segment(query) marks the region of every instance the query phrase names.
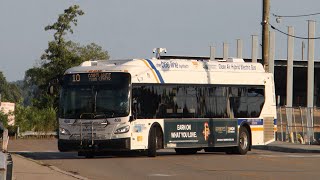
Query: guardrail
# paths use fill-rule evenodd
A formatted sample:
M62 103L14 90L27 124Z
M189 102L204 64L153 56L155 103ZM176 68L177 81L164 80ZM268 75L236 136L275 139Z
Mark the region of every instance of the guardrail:
M37 132L31 131L27 131L25 132L19 133L18 137L44 137L53 136L57 136L57 133L55 132Z
M314 107L315 108L301 107L277 107L277 132L276 139L279 141L285 141L294 143L309 144L320 144L320 108Z
M12 180L13 170L13 163L12 158L10 153L8 153L7 149L9 140L8 131L7 129L4 129L1 139L2 143L0 155L0 180Z
M14 134L16 135L12 138L17 139L39 139L56 138L57 136L57 132L40 132L30 131L26 131L24 132Z

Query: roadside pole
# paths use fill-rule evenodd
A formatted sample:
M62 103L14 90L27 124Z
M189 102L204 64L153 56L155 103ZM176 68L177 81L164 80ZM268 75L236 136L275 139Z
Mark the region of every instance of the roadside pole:
M269 42L270 47L269 52L269 62L268 60L269 66L269 70L268 72L273 74L274 77L274 68L275 52L275 33L274 31L270 31L269 33L270 39L270 44Z
M243 58L242 51L243 47L243 43L241 39L237 39L237 56L235 57L242 59Z
M263 5L262 26L262 57L262 64L263 64L266 71L267 72L269 72L269 35L269 23L270 5L270 0L263 0Z
M310 145L313 141L314 136L313 131L313 117L314 97L314 48L315 26L315 21L311 20L309 20L308 23L308 63L307 90L307 109L310 110L307 117L307 129L309 141L309 143Z
M253 63L257 63L258 51L258 46L259 48L258 41L258 36L256 35L252 35L252 43L251 58Z
M287 86L286 93L286 97L287 95L286 102L286 108L287 120L287 124L289 132L288 131L289 138L289 142L295 143L294 142L294 138L293 133L292 122L293 110L292 106L293 102L293 72L294 46L294 37L293 39L294 33L294 28L291 26L288 27L287 52L287 83L286 88Z

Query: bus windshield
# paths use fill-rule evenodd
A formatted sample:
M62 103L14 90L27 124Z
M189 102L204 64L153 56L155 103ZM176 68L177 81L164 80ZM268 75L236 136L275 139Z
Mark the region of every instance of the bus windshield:
M76 119L81 118L92 119L96 119L118 117L123 117L128 116L129 112L129 77L118 78L114 82L110 81L106 82L97 81L95 82L87 81L86 83L82 82L77 84L73 82L69 83L65 83L62 88L60 98L59 118Z

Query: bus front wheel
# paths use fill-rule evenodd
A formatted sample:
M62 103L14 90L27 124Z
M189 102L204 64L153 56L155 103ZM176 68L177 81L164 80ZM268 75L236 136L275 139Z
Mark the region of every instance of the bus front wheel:
M148 141L148 148L147 153L148 157L154 157L156 156L157 144L156 127L155 129L154 127L150 129Z

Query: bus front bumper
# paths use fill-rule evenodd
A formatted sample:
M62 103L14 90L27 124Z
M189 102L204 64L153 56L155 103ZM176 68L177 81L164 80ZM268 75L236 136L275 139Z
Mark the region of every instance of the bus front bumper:
M67 140L59 139L58 142L58 147L59 151L63 152L72 151L93 151L91 150L98 151L123 151L130 150L130 138L124 138L120 139L100 140L94 140L93 142L90 140L82 140L82 144L80 140Z

